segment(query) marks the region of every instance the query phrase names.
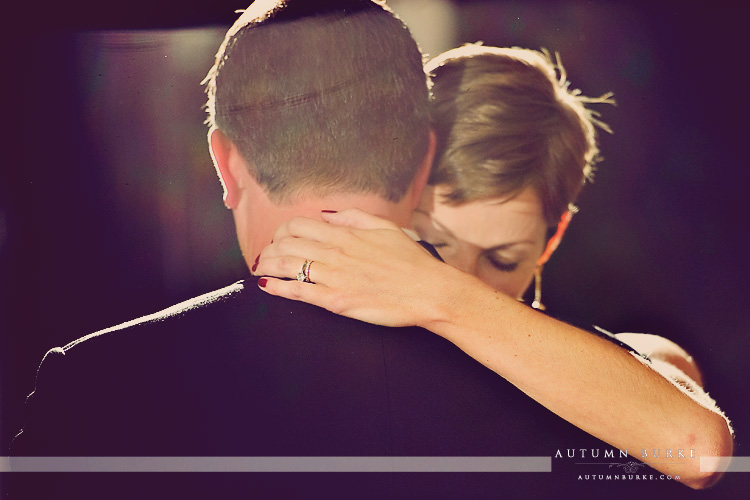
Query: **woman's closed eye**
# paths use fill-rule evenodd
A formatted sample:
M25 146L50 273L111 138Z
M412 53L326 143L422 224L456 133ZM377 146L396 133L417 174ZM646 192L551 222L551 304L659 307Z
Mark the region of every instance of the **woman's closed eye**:
M508 262L491 255L487 255L486 257L489 262L497 269L504 272L512 272L518 268L519 262Z

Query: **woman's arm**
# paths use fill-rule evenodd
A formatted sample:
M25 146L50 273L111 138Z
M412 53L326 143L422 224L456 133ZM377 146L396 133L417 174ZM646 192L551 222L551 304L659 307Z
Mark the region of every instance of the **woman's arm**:
M313 284L262 277L258 284L269 293L315 304L340 314L365 321L392 326L418 325L442 336L562 418L619 449L640 450L695 450L695 459L663 456L651 466L664 473L682 477L681 481L694 488L708 487L721 476L720 470L700 470L700 456L731 456L733 445L729 424L712 399L695 383L691 391L674 380L685 374L660 359L648 364L609 341L546 316L493 289L473 277L436 260L393 224L355 209L335 214L323 214L324 220L349 227L340 227L309 219L294 219L280 228L270 246L263 250L254 273L294 278L306 259L313 260L309 274Z
M661 456L653 467L667 474L682 476L681 480L693 488L703 488L712 484L722 475L717 471L700 471L700 456L728 456L732 454L732 438L729 425L712 399L698 386L672 365L658 359L648 364L606 340L543 315L487 288L481 282L455 277L466 284L452 291L445 287L444 312L423 326L446 338L552 411L580 428L620 449L643 450L662 449ZM695 449L695 460L665 458L665 449ZM446 307L451 299L462 304L456 308Z

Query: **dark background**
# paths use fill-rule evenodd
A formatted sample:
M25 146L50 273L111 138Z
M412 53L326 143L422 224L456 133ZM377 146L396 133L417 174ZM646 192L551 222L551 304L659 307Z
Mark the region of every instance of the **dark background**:
M230 283L246 275L206 147L201 83L224 32L244 3L226 1L155 8L152 2L138 0L125 3L73 2L26 6L8 16L3 36L5 134L0 189L0 444L3 450L22 422L23 398L32 390L36 366L48 348ZM750 456L750 403L747 390L750 320L748 282L750 267L743 256L748 247L748 116L748 8L722 2L695 4L624 2L493 2L455 1L456 41L550 49L560 53L573 86L589 96L614 91L618 107L597 106L616 133L600 138L604 158L594 184L584 189L577 214L562 245L545 270L544 301L550 311L585 327L595 324L609 330L657 333L675 340L693 354L705 374L706 388L735 423L737 456ZM711 496L730 498L748 488L748 473L728 474Z

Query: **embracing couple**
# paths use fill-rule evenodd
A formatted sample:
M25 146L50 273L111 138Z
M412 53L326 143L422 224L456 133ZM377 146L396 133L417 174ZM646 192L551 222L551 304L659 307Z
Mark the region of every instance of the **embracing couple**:
M586 332L541 314L541 271L560 241L575 209L573 202L597 159L596 126L605 127L585 104L611 101L608 95L591 100L570 89L559 61L537 51L470 46L454 49L422 66L422 56L404 25L383 6L366 0L254 2L229 30L207 78L210 151L224 189L224 204L232 210L241 251L254 277L151 315L90 335L48 352L40 367L23 429L13 442L13 456L160 457L424 457L423 464L436 457L552 457L557 450L569 448L632 450L631 456L645 448L696 449L696 456L731 455L732 437L728 421L702 389L700 372L686 351L662 337L630 334L610 337ZM517 474L413 467L393 472L256 472L45 474L13 477L18 498L235 497L443 498L547 497L562 488L632 495L634 484L577 484L577 463L549 461L546 472ZM709 486L720 474L692 460L664 458L651 466L694 488ZM534 282L533 308L518 300ZM686 486L649 483L649 491ZM425 72L432 77L431 99Z

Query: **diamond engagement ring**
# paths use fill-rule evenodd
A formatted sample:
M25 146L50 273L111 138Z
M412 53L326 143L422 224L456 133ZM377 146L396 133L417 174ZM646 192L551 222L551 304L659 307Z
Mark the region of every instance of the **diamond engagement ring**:
M309 277L309 273L310 267L313 261L305 260L304 265L303 263L302 269L296 276L297 281L311 283L311 281Z

